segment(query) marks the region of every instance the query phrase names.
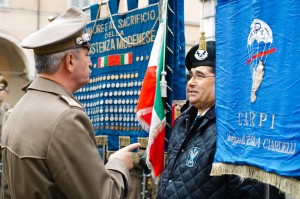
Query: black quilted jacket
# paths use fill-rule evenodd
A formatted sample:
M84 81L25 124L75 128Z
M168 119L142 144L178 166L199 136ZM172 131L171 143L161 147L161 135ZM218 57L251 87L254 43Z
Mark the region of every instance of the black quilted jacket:
M201 126L196 127L197 123L191 130L191 127L198 110L194 107L190 107L176 120L169 143L167 154L166 166L161 177L159 185L157 198L160 199L260 199L264 199L264 185L252 180L242 180L237 176L224 175L216 177L214 176L210 176L210 173L215 152L216 132L215 111L213 107L202 117L198 123Z

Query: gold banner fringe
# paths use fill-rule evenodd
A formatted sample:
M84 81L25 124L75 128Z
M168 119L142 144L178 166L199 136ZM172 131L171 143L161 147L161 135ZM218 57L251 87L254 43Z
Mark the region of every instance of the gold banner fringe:
M300 181L294 178L281 176L274 173L269 173L258 168L253 166L245 166L229 164L219 163L213 163L211 174L213 176L219 176L225 174L232 174L241 176L243 178L252 178L261 181L265 183L270 184L276 187L280 190L289 194L291 194L298 199L300 199Z

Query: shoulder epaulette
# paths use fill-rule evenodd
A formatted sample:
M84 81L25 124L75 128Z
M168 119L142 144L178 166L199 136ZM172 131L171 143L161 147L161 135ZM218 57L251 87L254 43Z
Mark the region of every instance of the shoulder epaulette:
M70 107L75 107L83 109L83 106L75 100L70 97L66 96L62 96L62 95L59 97L69 104Z

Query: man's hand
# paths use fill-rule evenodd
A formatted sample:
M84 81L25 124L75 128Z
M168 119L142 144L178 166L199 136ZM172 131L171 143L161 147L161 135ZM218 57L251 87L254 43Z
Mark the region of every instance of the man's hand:
M133 161L131 156L131 152L129 152L137 148L141 147L141 144L139 143L135 143L130 145L129 145L117 151L111 155L110 155L109 159L118 158L122 160L126 165L129 170L133 168Z

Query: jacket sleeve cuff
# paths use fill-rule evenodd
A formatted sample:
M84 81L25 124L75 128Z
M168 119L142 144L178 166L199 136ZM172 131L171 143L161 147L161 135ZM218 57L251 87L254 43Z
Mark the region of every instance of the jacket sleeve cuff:
M106 163L105 168L109 171L114 171L109 173L111 173L111 175L113 175L121 181L122 180L124 184L125 197L126 197L128 190L130 183L131 185L131 180L129 171L127 167L124 162L121 159L115 158L110 160ZM120 175L117 174L121 174L122 175Z

